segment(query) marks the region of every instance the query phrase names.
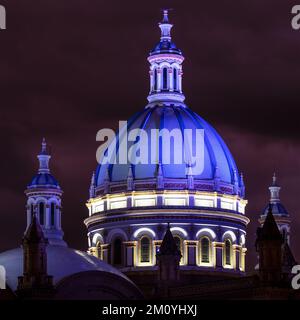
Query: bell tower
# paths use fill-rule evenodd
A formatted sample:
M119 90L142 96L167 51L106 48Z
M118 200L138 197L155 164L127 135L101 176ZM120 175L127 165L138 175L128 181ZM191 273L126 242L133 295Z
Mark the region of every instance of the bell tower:
M63 239L63 232L61 226L61 198L63 192L59 185L59 184L50 171L49 162L51 158L45 139L43 139L40 153L37 156L39 163L39 168L37 174L32 179L25 192L27 199L26 211L27 211L27 230L32 222L32 217L36 216L39 223L45 236L48 240L50 244L67 246Z

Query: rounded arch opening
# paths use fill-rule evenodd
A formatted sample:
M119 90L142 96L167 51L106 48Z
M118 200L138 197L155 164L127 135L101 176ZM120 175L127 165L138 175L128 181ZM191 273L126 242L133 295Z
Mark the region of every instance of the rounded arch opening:
M144 235L146 236L142 236L140 240L140 262L143 263L150 263L151 261L151 240L148 236Z
M39 205L39 221L40 225L44 226L45 222L45 206L44 202L40 202Z
M112 245L112 264L115 266L121 266L123 261L123 249L122 251L123 244L122 239L119 237L118 237L114 239Z

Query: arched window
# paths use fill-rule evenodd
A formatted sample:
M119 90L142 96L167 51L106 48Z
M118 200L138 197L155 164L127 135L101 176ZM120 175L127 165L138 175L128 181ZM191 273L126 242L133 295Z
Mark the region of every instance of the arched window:
M228 238L225 242L225 264L227 265L231 265L231 250L232 250L231 246L231 242Z
M164 90L168 89L168 70L165 66L165 68L163 68L163 89L166 89Z
M201 246L201 262L204 263L209 263L210 261L210 241L207 237L203 237L201 240L200 244Z
M120 238L116 238L113 243L113 265L121 265L122 263L122 240Z
M41 225L44 225L45 212L44 213L45 209L45 206L43 202L40 202L39 205L39 221Z
M50 212L50 220L51 226L54 226L55 224L55 204L53 203L51 203Z
M173 70L173 87L176 92L178 90L177 79L177 70L175 67Z
M157 69L155 69L154 72L154 91L157 91L158 88L157 77L158 79L157 74Z
M30 206L30 211L32 217L34 213L34 206L32 203Z
M150 239L147 237L143 237L140 242L140 259L142 263L150 262Z

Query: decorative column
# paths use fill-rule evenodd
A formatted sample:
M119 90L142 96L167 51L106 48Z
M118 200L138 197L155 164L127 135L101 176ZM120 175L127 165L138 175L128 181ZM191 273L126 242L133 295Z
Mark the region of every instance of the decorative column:
M216 261L216 268L223 268L223 243L221 242L214 242L213 245L214 245Z
M232 256L233 262L233 269L239 270L240 268L240 247L241 249L240 245L238 245L234 244L232 247L233 251L233 258Z
M128 242L124 242L125 250L125 266L128 267L134 267L134 256L136 244L136 241L126 241Z
M198 241L190 240L189 239L186 243L187 247L187 256L188 254L187 260L187 264L190 266L195 266L196 264L196 254Z
M173 75L173 68L171 67L169 67L168 70L169 86L169 91L172 91L170 92L174 91Z
M161 84L162 80L162 70L159 68L157 68L157 92L160 92L161 91L162 83Z
M158 252L159 253L162 241L163 240L154 240L153 243L154 248L155 252L155 254L156 256ZM154 259L157 261L155 261L155 265L158 265L158 259Z
M108 263L110 263L110 244L102 244L101 247L102 256L102 260Z

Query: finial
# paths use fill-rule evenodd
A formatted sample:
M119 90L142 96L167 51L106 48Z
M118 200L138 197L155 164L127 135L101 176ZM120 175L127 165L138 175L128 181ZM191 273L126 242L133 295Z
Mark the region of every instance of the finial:
M42 143L42 147L40 155L41 154L47 154L47 145L46 140L43 136Z
M273 186L276 186L277 176L276 178L276 173L274 172L272 180L273 182Z
M169 9L163 9L163 18L162 23L169 23L168 14Z
M168 13L170 9L164 9L163 12L163 19L161 23L159 23L159 26L161 30L161 40L165 40L170 41L171 39L171 29L173 25L169 22Z
M39 173L48 173L50 172L49 165L49 161L51 157L49 153L47 151L47 145L46 140L44 137L42 140L42 148L40 152L37 157L38 157L39 161Z
M90 188L89 192L90 190L90 198L96 197L95 196L95 172L93 172L91 180Z
M129 166L127 177L127 189L128 191L132 191L134 188L133 173L133 166L131 163Z
M270 200L271 203L275 203L280 202L280 195L279 197L280 189L281 189L279 185L278 187L277 181L277 177L275 173L274 172L272 179L272 184L269 188L270 194L271 195Z
M159 162L157 166L158 166L157 169L157 188L159 189L163 189L164 187L164 183L163 170L161 162Z

